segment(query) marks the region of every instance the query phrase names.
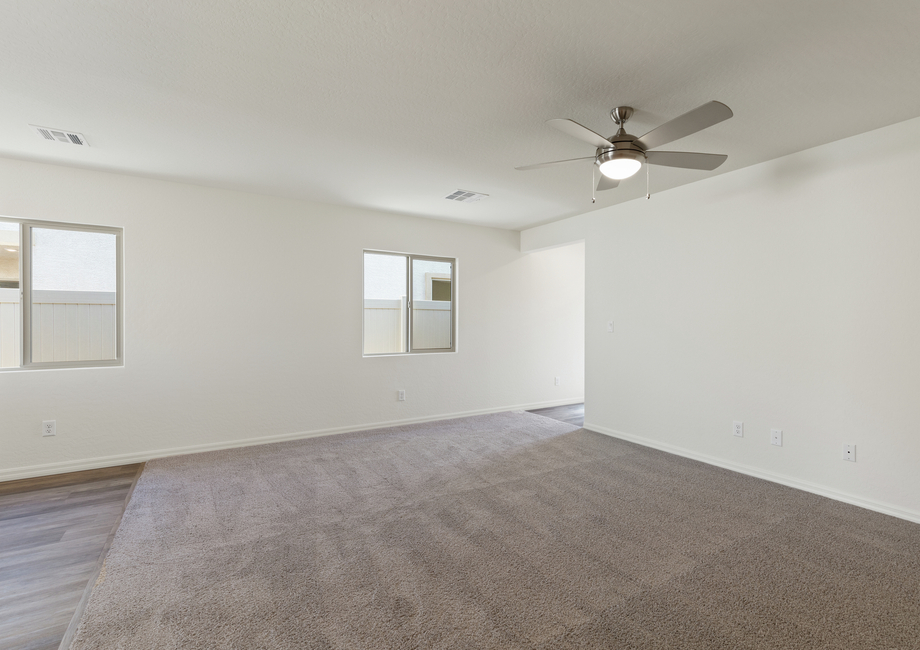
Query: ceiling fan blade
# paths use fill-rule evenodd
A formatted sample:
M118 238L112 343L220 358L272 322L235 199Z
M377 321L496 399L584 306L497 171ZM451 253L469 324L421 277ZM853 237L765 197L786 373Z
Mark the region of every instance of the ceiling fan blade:
M647 150L655 148L695 133L732 117L733 113L729 107L717 101L711 101L696 108L656 128L637 139L635 142Z
M564 133L588 143L598 148L612 148L611 142L602 136L578 123L568 119L551 119L546 122Z
M657 165L711 171L715 169L725 162L727 155L689 152L651 151L646 153L648 163Z
M612 189L618 187L619 181L608 177L602 174L597 187L597 191L602 191Z
M515 169L520 171L524 171L543 168L556 165L587 160L595 160L595 156L586 157L548 162L529 165L525 166L517 167Z

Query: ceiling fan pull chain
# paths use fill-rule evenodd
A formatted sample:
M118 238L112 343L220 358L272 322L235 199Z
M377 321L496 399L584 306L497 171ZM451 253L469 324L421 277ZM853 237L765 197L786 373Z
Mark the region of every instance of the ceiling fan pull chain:
M595 172L594 167L597 165L593 166L592 167L592 185L591 183L592 191L592 204L596 203L596 193L595 189L596 185L595 178Z
M647 162L646 161L645 167L646 165L647 179L647 199L650 199L649 178L649 166Z

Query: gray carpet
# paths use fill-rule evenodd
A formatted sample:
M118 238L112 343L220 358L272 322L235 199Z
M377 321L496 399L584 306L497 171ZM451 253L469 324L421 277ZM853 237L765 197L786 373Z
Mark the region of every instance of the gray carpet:
M428 649L633 648L642 649L845 649L920 648L920 526L586 431L526 412L476 417L151 461L139 481L73 644L73 649Z

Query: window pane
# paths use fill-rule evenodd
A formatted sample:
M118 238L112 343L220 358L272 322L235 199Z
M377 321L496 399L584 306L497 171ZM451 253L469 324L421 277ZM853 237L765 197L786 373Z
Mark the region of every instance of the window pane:
M407 326L407 296L408 256L371 253L364 253L364 354L378 354L406 352Z
M0 368L20 367L21 361L21 339L20 292L20 243L19 224L0 221Z
M117 271L116 252L116 238L115 234L41 228L32 228L32 303L31 308L32 362L100 360L116 359L116 308Z
M439 349L449 349L452 345L451 337L452 333L452 262L415 259L412 262L412 350Z

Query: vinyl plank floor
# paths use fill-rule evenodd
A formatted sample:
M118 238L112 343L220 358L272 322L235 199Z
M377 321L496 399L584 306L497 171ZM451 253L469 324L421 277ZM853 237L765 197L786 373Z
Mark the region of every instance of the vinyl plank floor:
M140 466L131 465L59 476L0 483L0 650L54 650L58 648L115 525L124 510L125 502Z
M531 410L528 412L571 424L580 427L584 427L584 403L575 404Z

